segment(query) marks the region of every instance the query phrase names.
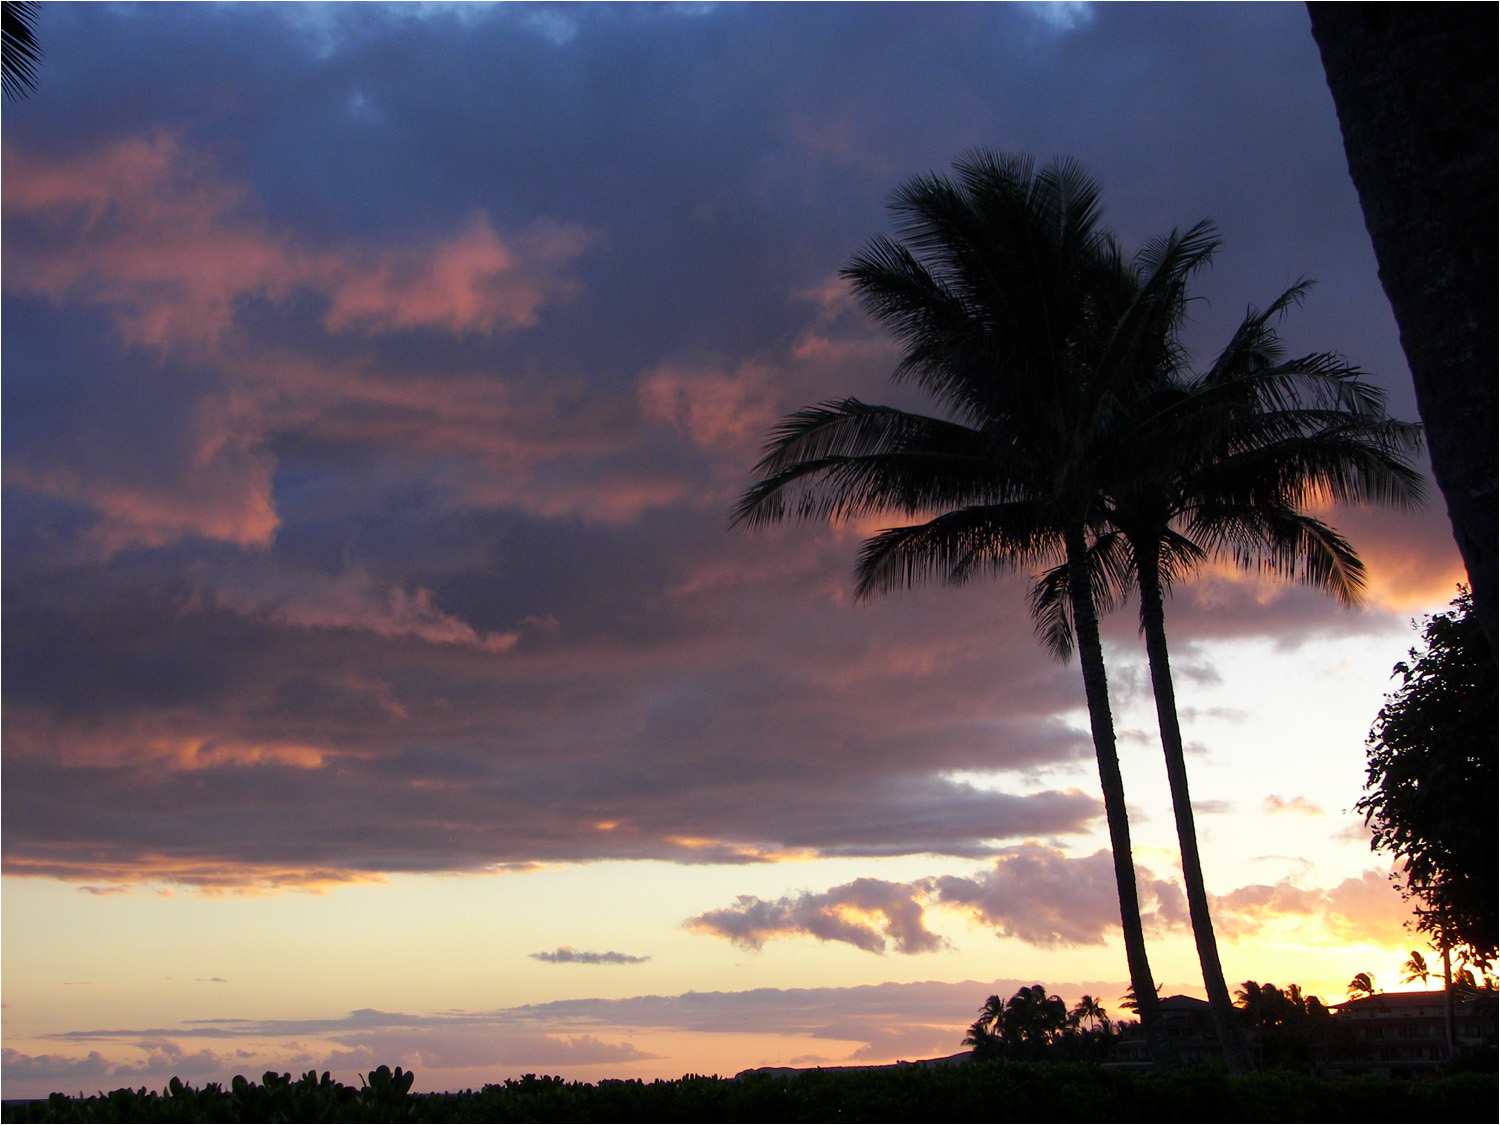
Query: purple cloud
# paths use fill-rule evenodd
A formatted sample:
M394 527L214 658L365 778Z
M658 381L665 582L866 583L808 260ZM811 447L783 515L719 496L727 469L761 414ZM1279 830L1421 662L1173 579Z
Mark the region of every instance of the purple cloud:
M5 333L3 869L110 889L146 881L267 887L606 858L748 864L794 855L1007 857L1017 842L1087 832L1099 810L1092 791L982 792L948 780L961 771L1038 771L1090 755L1076 670L1051 664L1032 638L1023 577L854 606L848 578L863 527L723 530L768 425L785 412L836 393L906 402L888 380L893 347L851 302L837 271L869 236L886 229L889 189L975 145L1076 156L1102 178L1107 221L1128 246L1213 214L1228 244L1203 286L1187 342L1207 355L1250 300L1263 303L1301 272L1322 280L1291 330L1299 347L1343 349L1387 385L1396 413L1412 415L1411 393L1304 12L1296 7L1099 7L1070 24L1026 6L621 8L299 9L44 7L44 88L5 119ZM1179 653L1199 639L1384 631L1459 573L1439 505L1424 513L1333 512L1371 563L1374 612L1345 614L1319 595L1214 575L1178 588L1167 626ZM1040 940L1093 940L1103 923L1084 869L1071 869L1081 921L1012 919L988 883L950 891ZM867 944L924 940L877 910L848 932ZM1011 860L989 880L1025 891L1030 867ZM1220 673L1184 655L1182 694ZM1104 622L1110 640L1138 645L1131 613ZM802 906L823 927L856 908Z
M546 951L529 954L532 959L550 963L563 964L567 963L597 965L601 964L616 965L639 964L651 960L650 956L631 955L612 951L600 952L580 951L568 946L563 946L553 951Z
M723 937L747 949L759 950L768 939L805 935L824 941L842 941L875 954L885 952L888 940L900 953L934 952L944 947L944 940L924 925L924 908L919 888L864 877L821 894L804 892L771 902L752 896L739 896L732 907L697 915L686 923L690 929Z
M943 947L944 940L925 926L925 910L940 907L956 908L980 924L1039 947L1100 945L1120 923L1112 859L1106 850L1084 857L1070 857L1056 848L1029 843L1002 850L989 868L971 876L939 876L901 884L865 878L822 893L802 892L773 901L741 895L732 906L695 916L686 923L693 930L725 938L748 949L760 949L767 940L800 936L844 942L871 952L885 953L888 939L898 953L930 952ZM1137 879L1145 923L1152 928L1181 928L1187 924L1186 900L1179 886L1138 868Z

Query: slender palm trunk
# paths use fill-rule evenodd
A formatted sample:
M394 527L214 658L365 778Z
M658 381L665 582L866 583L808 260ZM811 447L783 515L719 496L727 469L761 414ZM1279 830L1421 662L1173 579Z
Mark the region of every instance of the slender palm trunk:
M1086 541L1081 527L1068 530L1066 538L1070 598L1092 735L1098 764L1113 857L1129 973L1137 1007L1153 1063L1160 1066L1167 1062L1159 1033L1157 994L1147 955L1141 919L1128 821L1097 621L1086 557Z
M1441 937L1441 947L1444 975L1444 1018L1446 1053L1446 1058L1451 1060L1455 1053L1454 1001L1450 950L1447 937L1445 933Z
M1163 601L1154 544L1136 544L1142 627L1145 634L1150 670L1178 837L1189 913L1213 1021L1227 1068L1232 1075L1249 1069L1248 1055L1236 1022L1237 1018L1220 964L1201 866L1165 633Z

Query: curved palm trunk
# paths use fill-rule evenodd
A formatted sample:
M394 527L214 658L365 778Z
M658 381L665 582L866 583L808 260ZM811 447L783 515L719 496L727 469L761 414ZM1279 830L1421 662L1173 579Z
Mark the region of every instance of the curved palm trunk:
M1164 627L1164 610L1154 545L1137 548L1138 579L1141 598L1141 621L1147 647L1149 664L1179 843L1189 914L1216 1033L1230 1074L1238 1074L1249 1069L1249 1062L1221 967L1201 867Z
M1093 741L1095 746L1112 850L1130 980L1153 1064L1160 1066L1168 1063L1159 1033L1157 994L1145 947L1125 801L1108 696L1107 681L1086 556L1086 542L1082 528L1073 528L1066 535L1069 593Z

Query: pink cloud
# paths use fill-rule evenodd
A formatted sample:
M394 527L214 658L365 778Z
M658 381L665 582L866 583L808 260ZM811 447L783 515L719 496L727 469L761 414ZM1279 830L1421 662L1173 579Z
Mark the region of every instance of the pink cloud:
M580 228L541 222L507 246L483 215L474 215L465 230L434 245L323 259L323 282L331 298L325 323L330 331L386 331L403 328L433 327L454 332L496 332L535 325L543 303L575 297L580 287L562 272L592 241Z
M1112 855L1104 850L1085 857L1070 857L1059 850L1032 842L1005 851L989 870L967 878L946 876L931 881L939 902L967 910L978 923L995 927L1000 933L1044 948L1104 944L1107 933L1121 924ZM1187 922L1185 899L1177 883L1155 878L1149 871L1137 868L1137 885L1145 922L1149 928L1178 928Z
M968 915L976 922L1037 947L1060 947L1105 944L1109 931L1120 924L1112 857L1105 850L1086 857L1071 857L1057 849L1030 843L1005 850L988 869L970 877L942 876L901 884L864 878L819 894L805 891L773 901L742 895L730 907L697 915L686 924L693 930L719 936L750 949L760 949L767 940L799 936L844 942L871 952L885 952L888 940L902 953L931 952L946 943L925 925L925 909L944 906ZM1150 929L1179 928L1187 924L1186 901L1178 885L1141 870L1136 874L1145 920Z
M324 326L331 332L382 332L423 326L451 332L498 333L534 325L541 305L574 297L579 288L566 269L592 242L583 229L543 220L507 241L482 213L473 215L461 231L436 241L401 247L353 245L331 250L308 248L271 224L248 188L223 180L209 160L186 149L169 133L116 141L102 151L54 159L7 149L4 206L9 215L26 215L36 226L8 245L6 284L16 291L90 300L110 308L128 340L161 348L217 346L232 329L238 303L251 297L283 301L299 290L320 293L329 302Z
M271 494L275 460L267 451L240 443L203 443L182 471L166 479L122 465L116 474L57 466L30 466L21 458L14 459L6 466L6 483L43 496L84 504L99 515L99 522L87 533L87 553L105 559L130 546L159 547L191 535L251 548L270 545L280 523Z
M643 415L650 420L665 421L679 428L701 447L717 449L727 445L740 449L757 447L778 414L773 371L761 364L746 360L731 373L713 370L693 371L671 365L662 366L645 377L640 384L639 397Z
M670 470L641 464L633 456L639 445L633 397L607 393L590 395L582 385L567 379L502 379L487 371L388 371L365 359L322 361L288 353L231 357L225 366L240 390L246 426L266 435L293 433L306 440L337 446L360 446L385 450L393 459L366 472L361 479L373 485L379 473L400 475L415 466L444 502L458 507L513 508L547 518L582 518L591 522L620 523L635 520L645 511L681 502L691 494L690 483Z
M822 893L804 891L772 901L742 894L731 906L696 916L686 923L691 930L724 938L747 949L760 949L767 941L802 936L847 943L871 952L925 952L942 947L943 939L926 926L925 911L942 907L968 915L973 922L1036 947L1051 948L1106 944L1119 929L1119 909L1112 858L1108 850L1077 858L1041 844L1029 843L1004 850L989 867L969 876L938 876L900 884L865 878ZM1274 885L1248 885L1214 898L1215 927L1233 941L1253 936L1269 926L1290 922L1302 933L1335 943L1364 942L1398 946L1411 910L1381 872L1371 871L1327 889L1302 887L1288 879ZM1178 883L1137 867L1137 886L1147 931L1185 930L1189 925L1185 897Z
M580 291L568 268L592 242L583 229L546 220L504 237L480 213L449 235L404 245L350 244L330 249L308 247L269 220L248 188L225 180L210 162L166 133L155 133L75 156L54 158L7 148L4 202L8 223L5 283L8 290L103 306L129 342L178 351L212 365L213 382L200 380L190 389L198 397L155 460L177 458L169 469L145 467L143 452L78 435L81 451L50 465L24 450L7 458L7 484L88 507L99 517L83 534L82 553L107 558L128 547L160 547L190 535L255 548L270 545L280 525L272 490L276 461L266 446L274 433L298 432L315 439L383 444L399 454L450 460L456 452L477 458L479 471L456 475L479 499L531 502L548 512L600 511L608 518L632 518L647 507L679 498L681 485L622 475L614 488L592 480L551 484L520 478L515 470L621 444L593 409L568 424L557 421L569 388L550 384L543 393L510 385L487 372L455 377L371 371L366 361L326 361L277 353L236 335L236 312L247 299L282 301L308 291L328 301L324 324L329 332L367 334L414 328L493 335L535 325L545 303L569 300ZM96 424L115 428L119 418L99 418Z
M247 616L260 616L279 624L312 629L352 629L366 631L385 638L413 638L433 645L457 645L494 653L510 651L520 639L520 632L482 632L437 605L432 590L420 587L410 590L398 585L382 585L365 572L353 568L333 577L277 571L238 581L212 595L215 604Z

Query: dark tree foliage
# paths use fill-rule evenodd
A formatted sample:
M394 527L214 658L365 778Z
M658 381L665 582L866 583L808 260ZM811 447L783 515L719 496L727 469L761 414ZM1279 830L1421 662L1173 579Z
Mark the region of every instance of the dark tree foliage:
M36 68L42 55L34 33L38 5L34 0L5 0L0 5L0 62L4 63L0 71L5 99L14 101L24 97L37 87Z
M1373 831L1372 848L1390 853L1403 862L1406 896L1417 901L1418 929L1461 951L1483 968L1495 959L1497 942L1497 674L1468 589L1461 587L1452 611L1429 618L1424 630L1424 647L1394 669L1403 682L1379 713L1369 737L1366 794L1356 805Z
M973 1048L977 1059L1005 1059L1021 1061L1103 1061L1120 1036L1117 1028L1094 998L1086 996L1071 1012L1060 997L1048 994L1041 984L1020 988L1007 1002L991 995L980 1009L980 1016L970 1028L962 1043Z
M420 1095L388 1089L354 1089L310 1073L294 1084L289 1075L269 1074L264 1086L239 1078L229 1090L212 1083L200 1089L175 1081L163 1093L125 1089L84 1099L55 1094L45 1102L4 1104L0 1117L3 1122L359 1121L376 1122L570 1122L987 1121L999 1116L1012 1121L1085 1122L1234 1121L1257 1122L1485 1121L1495 1112L1495 1070L1418 1080L1365 1076L1328 1080L1282 1071L1235 1077L1202 1067L1165 1073L1114 1069L1079 1063L998 1062L933 1067L914 1065L745 1075L735 1078L688 1076L672 1082L602 1081L594 1086L536 1074L453 1093Z
M1252 1038L1259 1066L1316 1073L1330 1052L1347 1046L1349 1029L1336 1023L1327 1008L1317 996L1304 993L1298 984L1282 989L1273 984L1246 980L1237 992L1237 1004L1249 1015L1253 1028Z

